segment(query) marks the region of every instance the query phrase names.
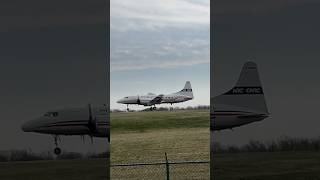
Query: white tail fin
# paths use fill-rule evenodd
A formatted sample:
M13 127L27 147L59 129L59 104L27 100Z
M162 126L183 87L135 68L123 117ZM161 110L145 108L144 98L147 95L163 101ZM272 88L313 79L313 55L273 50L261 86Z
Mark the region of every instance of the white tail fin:
M187 81L185 84L184 88L180 91L178 93L183 95L188 96L192 98L193 98L193 94L191 85L190 81Z
M239 78L237 82L235 87L223 94L214 98L214 103L222 104L241 107L253 110L259 112L268 114L268 110L266 104L263 89L260 80L258 72L257 65L253 62L246 62L243 67Z

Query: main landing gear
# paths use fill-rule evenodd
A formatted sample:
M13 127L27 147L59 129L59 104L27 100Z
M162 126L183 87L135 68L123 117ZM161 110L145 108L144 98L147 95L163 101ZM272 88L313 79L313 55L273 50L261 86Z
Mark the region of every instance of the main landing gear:
M154 107L150 107L150 111L156 110L156 106L154 104Z
M56 148L54 150L55 155L60 155L62 151L61 150L58 146L58 140L61 141L61 140L58 135L54 135L54 141Z
M127 104L127 110L129 113L129 104Z

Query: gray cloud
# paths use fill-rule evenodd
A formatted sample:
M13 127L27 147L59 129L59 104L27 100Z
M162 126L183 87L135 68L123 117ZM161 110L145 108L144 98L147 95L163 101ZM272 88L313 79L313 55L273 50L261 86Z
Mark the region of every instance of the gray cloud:
M158 68L167 68L185 65L190 65L202 63L209 63L209 35L208 31L200 30L189 32L190 29L186 30L174 29L167 30L163 29L163 31L119 33L111 36L111 71L135 69Z
M123 0L121 1L111 1L111 28L115 30L122 30L145 29L157 29L160 27L179 27L184 26L205 25L209 25L209 13L210 15L209 1L206 0L202 1L178 0L138 0L134 1L128 0Z
M209 1L197 1L183 0L167 1L153 0L153 1L139 0L134 2L126 0L124 1L113 1L111 4L111 71L140 69L157 68L171 68L183 65L191 65L203 63L209 63L209 6Z

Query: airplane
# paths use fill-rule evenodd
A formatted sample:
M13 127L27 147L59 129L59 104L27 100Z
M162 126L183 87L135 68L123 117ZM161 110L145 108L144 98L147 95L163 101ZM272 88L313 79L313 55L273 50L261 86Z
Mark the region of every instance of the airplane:
M89 103L88 107L76 108L69 108L51 111L46 112L44 115L35 119L28 121L22 125L22 130L25 132L32 132L53 135L55 147L54 152L57 155L61 154L61 150L58 146L58 140L60 140L60 135L77 135L81 136L83 140L85 135L90 136L92 141L93 141L92 137L107 138L109 143L110 139L109 134L109 129L108 114L106 105L99 107L92 107Z
M240 76L235 86L230 90L223 94L218 96L211 99L213 106L213 113L211 113L211 123L210 127L211 131L218 131L227 129L231 129L251 123L260 121L270 116L265 100L264 93L259 76L257 66L254 62L246 62L243 66Z
M138 96L128 96L121 99L116 102L118 103L127 105L127 111L129 111L129 104L136 105L151 106L149 110L155 110L156 108L156 104L165 104L163 103L171 104L183 102L188 101L194 99L190 81L186 81L184 88L180 91L175 93L173 93L166 95L162 95L164 94L157 95L150 93L146 95Z

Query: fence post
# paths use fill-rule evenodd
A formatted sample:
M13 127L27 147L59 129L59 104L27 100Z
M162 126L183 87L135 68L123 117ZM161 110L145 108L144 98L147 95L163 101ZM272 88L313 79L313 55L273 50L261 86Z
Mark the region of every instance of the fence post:
M167 177L166 180L170 180L170 173L169 168L169 164L167 156L167 154L165 151L166 165L166 173Z

